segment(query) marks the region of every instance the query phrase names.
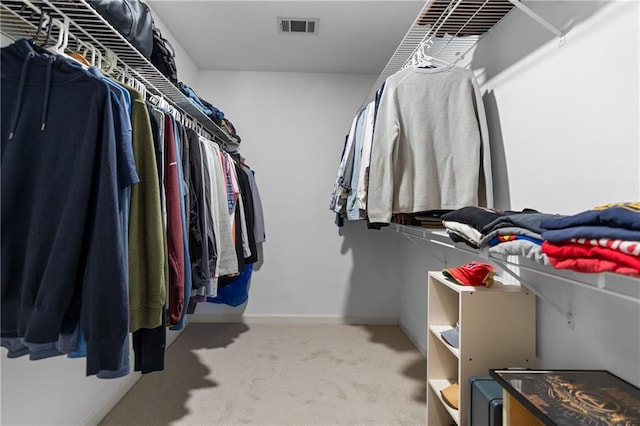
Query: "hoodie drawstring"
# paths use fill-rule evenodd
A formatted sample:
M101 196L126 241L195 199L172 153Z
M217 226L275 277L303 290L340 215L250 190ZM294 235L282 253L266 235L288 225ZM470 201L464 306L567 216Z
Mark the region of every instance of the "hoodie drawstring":
M16 98L12 116L11 118L9 140L13 139L15 135L19 118L20 116L24 91L28 74L30 62L35 55L33 52L29 52L24 59ZM48 111L48 106L51 89L53 64L56 59L55 56L50 56L47 64L45 85L41 116L41 131L45 130Z
M21 106L24 88L26 81L30 60L36 55L31 52L26 55L23 63L21 75L18 88L18 93L16 98L10 125L10 129L9 140L11 140L15 134L17 124L20 113Z
M41 120L41 131L45 130L47 114L48 112L48 104L51 86L52 67L54 62L57 59L52 55L48 64L47 63L45 86L45 90L42 109Z

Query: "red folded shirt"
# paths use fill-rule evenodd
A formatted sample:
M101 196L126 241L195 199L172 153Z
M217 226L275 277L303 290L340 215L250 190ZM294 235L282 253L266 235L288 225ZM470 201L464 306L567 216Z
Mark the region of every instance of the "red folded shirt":
M556 244L544 241L541 247L542 252L546 254L551 264L558 269L570 269L581 272L593 273L606 272L613 272L626 275L640 276L640 258L623 253L617 250L602 247L572 243Z

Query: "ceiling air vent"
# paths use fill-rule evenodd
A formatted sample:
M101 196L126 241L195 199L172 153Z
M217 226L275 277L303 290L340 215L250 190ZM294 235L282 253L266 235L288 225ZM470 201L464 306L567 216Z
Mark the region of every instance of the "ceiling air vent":
M278 24L278 33L297 33L316 34L319 19L299 18L277 18Z

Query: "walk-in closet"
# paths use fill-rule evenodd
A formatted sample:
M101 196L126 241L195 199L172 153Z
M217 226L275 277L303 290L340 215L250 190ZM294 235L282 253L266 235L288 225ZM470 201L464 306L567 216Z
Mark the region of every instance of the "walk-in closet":
M636 0L286 0L0 0L2 313L0 424L13 425L408 425L640 424L640 2Z

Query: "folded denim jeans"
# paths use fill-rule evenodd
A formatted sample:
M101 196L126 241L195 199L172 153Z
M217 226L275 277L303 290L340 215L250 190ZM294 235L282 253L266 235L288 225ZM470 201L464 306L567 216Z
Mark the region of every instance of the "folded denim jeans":
M192 88L181 82L177 85L182 93L189 98L195 106L199 108L201 112L211 118L215 123L219 125L221 121L224 117L224 113L208 102L199 97Z

